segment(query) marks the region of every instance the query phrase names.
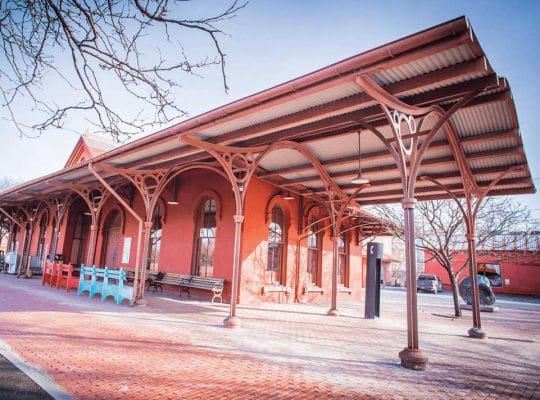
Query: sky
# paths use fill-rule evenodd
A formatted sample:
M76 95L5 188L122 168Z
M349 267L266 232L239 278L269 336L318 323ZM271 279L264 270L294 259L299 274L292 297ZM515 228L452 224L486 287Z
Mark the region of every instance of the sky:
M540 100L540 86L538 82L540 67L540 1L459 1L349 1L251 0L245 9L239 11L236 17L224 24L223 29L230 35L222 37L222 46L227 55L226 72L230 89L228 93L224 92L219 71L210 69L204 78L186 78L179 92L175 92L177 101L193 116L315 70L335 62L394 40L463 15L468 17L483 49L495 71L509 80L516 106L525 150L532 175L536 185L540 185L540 158L536 152L540 147L540 136L536 123ZM21 138L16 130L7 121L0 120L0 147L3 161L0 176L7 176L19 180L28 180L62 169L78 138L78 133L55 130L48 131L36 139ZM536 217L540 220L540 194L515 197L528 204ZM206 8L219 2L197 1L193 3L194 13L204 13ZM80 134L93 129L83 120L73 122L76 131ZM208 45L203 39L194 38L193 45Z

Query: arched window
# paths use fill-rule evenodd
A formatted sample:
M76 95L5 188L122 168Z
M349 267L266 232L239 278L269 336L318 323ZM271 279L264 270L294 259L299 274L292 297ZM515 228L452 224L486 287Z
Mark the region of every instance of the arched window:
M283 211L279 206L275 205L272 209L272 217L269 225L268 238L268 246L267 269L269 273L269 282L281 284L283 260L284 238L284 220Z
M39 230L38 243L37 254L35 254L39 257L40 261L43 256L45 244L46 234L48 222L48 213L44 212L40 220Z
M312 286L321 286L321 281L322 249L322 243L324 232L317 232L319 228L319 224L313 222L317 219L313 218L310 223L312 223L310 231L308 232L307 243L308 252L307 257L307 264L308 284Z
M153 222L150 237L149 250L150 248L149 257L149 262L148 269L156 272L159 268L158 264L159 260L160 249L162 234L162 211L160 203L156 204L154 211Z
M338 284L345 287L348 287L348 280L349 272L348 274L349 262L349 244L346 235L340 237L338 244Z
M217 210L216 201L211 198L206 198L199 207L197 223L197 242L195 258L194 275L213 277L214 263L214 255L216 239L216 229L217 225L216 214Z

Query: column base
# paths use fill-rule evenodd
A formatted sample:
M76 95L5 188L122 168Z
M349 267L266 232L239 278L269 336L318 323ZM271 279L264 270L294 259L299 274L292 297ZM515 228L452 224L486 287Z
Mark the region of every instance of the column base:
M147 300L143 298L140 298L135 301L134 305L139 306L147 306L148 304Z
M469 337L477 339L482 339L486 338L486 333L480 328L474 327L470 329L469 328L468 333Z
M429 359L423 355L421 349L416 349L404 348L399 354L401 361L401 365L405 368L415 370L422 371L426 369L426 365Z
M327 312L328 317L329 316L339 316L339 311L335 308L331 309Z
M231 329L235 329L240 328L241 324L241 319L235 316L228 316L223 322L224 327Z

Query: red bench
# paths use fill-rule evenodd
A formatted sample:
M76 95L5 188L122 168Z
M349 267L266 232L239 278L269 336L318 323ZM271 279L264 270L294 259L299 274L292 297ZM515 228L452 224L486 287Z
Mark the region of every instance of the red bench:
M50 275L49 286L51 287L56 286L59 274L60 274L61 266L63 264L55 262L52 265L51 273Z
M57 276L56 285L57 289L62 288L60 287L65 287L67 292L69 292L69 289L78 289L79 283L79 278L73 276L73 266L70 264L62 264L58 263L58 272Z
M52 274L53 267L53 263L46 261L45 264L42 276L42 285L45 285L46 283L50 285L51 278Z

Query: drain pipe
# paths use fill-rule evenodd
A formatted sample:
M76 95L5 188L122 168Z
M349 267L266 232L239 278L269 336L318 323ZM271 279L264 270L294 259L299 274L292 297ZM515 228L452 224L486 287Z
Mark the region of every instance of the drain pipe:
M134 281L134 297L130 303L130 305L144 305L145 302L142 298L142 294L139 298L139 292L144 289L144 283L140 286L138 281L139 275L139 268L141 267L140 258L140 254L143 228L144 224L142 219L126 202L96 171L92 163L88 163L88 169L96 178L116 199L138 222L139 225L137 241Z

